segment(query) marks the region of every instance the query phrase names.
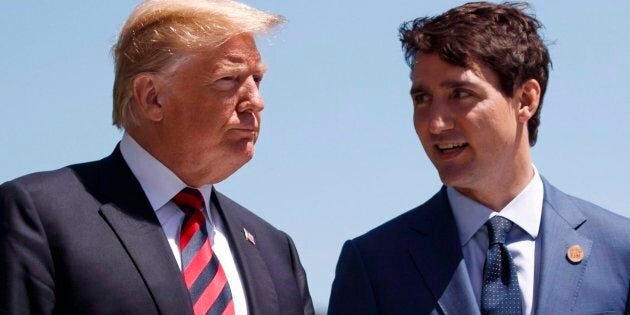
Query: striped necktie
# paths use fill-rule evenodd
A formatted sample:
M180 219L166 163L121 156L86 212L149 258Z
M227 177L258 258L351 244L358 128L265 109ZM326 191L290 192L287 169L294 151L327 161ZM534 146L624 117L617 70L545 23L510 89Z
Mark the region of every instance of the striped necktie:
M171 200L186 214L181 228L180 241L180 247L183 277L189 292L195 315L208 314L227 315L235 313L230 288L224 271L216 255L213 251L210 238L206 228L206 221L202 211L204 203L203 197L199 190L186 187Z

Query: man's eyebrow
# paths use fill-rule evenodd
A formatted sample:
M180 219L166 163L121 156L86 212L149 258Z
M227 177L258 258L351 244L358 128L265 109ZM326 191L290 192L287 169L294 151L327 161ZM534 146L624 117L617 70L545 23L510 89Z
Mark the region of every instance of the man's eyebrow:
M266 73L268 69L268 65L264 63L260 62L256 65L255 70L255 72L258 72L262 74Z
M260 62L255 65L253 69L250 69L249 65L242 63L222 62L215 65L214 69L213 74L230 73L241 73L251 71L255 73L259 73L263 74L267 71L268 67L265 63Z
M447 80L440 83L439 86L445 88L456 88L461 87L468 86L472 83L466 81L458 80ZM412 86L410 90L410 94L412 95L429 90L422 84L417 84Z
M423 92L427 90L425 86L420 84L415 84L417 85L413 85L410 90L410 94L413 95L417 94L421 92Z
M440 83L441 88L442 87L449 88L456 88L470 85L470 82L459 80L447 80Z

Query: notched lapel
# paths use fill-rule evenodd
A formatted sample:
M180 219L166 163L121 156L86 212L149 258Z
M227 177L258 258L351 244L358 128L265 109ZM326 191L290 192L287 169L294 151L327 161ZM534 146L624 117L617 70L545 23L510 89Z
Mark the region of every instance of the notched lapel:
M444 188L423 206L424 214L413 224L412 228L418 236L409 243L409 250L412 258L426 284L432 292L444 314L479 314L479 309L470 282L462 252L454 217Z
M587 220L564 196L544 180L545 190L545 201L543 207L541 226L541 253L539 283L538 288L536 314L550 314L565 313L573 308L578 291L588 263L593 241L579 234L579 227ZM578 263L571 263L567 258L568 248L575 245L580 246L584 252L583 259Z
M146 221L132 216L127 212L110 203L102 206L100 212L117 236L135 264L161 313L166 314L188 314L192 307L181 274L159 223Z
M244 233L244 229L253 235L256 235L256 231L253 226L247 226L243 223L238 214L240 209L233 209L238 206L232 201L227 198L213 189L212 195L212 199L225 224L227 237L234 254L248 302L248 310L251 315L260 314L265 315L280 314L278 303L278 296L268 268L259 251L259 245L256 245L245 237Z
M101 199L102 205L99 212L114 232L133 261L153 298L161 314L192 314L192 307L187 289L184 283L179 269L160 224L141 187L124 161L118 147L113 154L104 160L98 189L102 195Z

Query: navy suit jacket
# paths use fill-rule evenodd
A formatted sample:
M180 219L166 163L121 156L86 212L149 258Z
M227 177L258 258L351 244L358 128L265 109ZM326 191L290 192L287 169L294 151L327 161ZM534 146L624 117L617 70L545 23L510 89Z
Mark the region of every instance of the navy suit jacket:
M329 304L329 314L480 314L479 307L474 295L463 256L455 222L445 188L439 192L424 204L359 237L344 244L338 264ZM630 314L630 220L612 213L595 205L565 194L544 180L544 198L541 225L541 243L540 280L535 289L534 314ZM571 263L566 256L568 248L577 244L584 249L584 258L579 264Z
M192 314L192 305L179 269L160 224L141 187L125 162L117 146L113 154L100 161L70 166L56 171L32 174L0 185L0 314ZM226 224L226 235L237 264L246 295L250 314L313 314L313 309L304 271L290 237L218 192L213 191L212 200ZM255 245L245 239L243 227L255 235Z

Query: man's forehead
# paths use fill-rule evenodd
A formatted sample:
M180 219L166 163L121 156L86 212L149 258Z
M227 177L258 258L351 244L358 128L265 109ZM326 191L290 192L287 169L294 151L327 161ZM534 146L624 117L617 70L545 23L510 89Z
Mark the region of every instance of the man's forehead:
M260 62L261 57L256 46L254 38L250 35L246 34L242 34L237 36L232 37L221 43L217 46L213 45L203 46L190 50L189 53L206 62L219 63L219 62L234 63L250 62L253 61Z
M189 59L196 60L194 63L198 66L200 66L208 71L213 72L235 70L240 70L265 71L267 67L262 61L260 55L255 46L244 45L246 46L235 47L227 50L220 47L212 49L197 50L197 51L191 53Z
M473 82L479 80L488 80L487 76L493 71L484 64L473 59L469 60L465 66L457 65L446 61L438 55L434 54L417 56L411 76L411 78L415 83L439 81L441 85L453 86L458 82L464 83L469 82Z

